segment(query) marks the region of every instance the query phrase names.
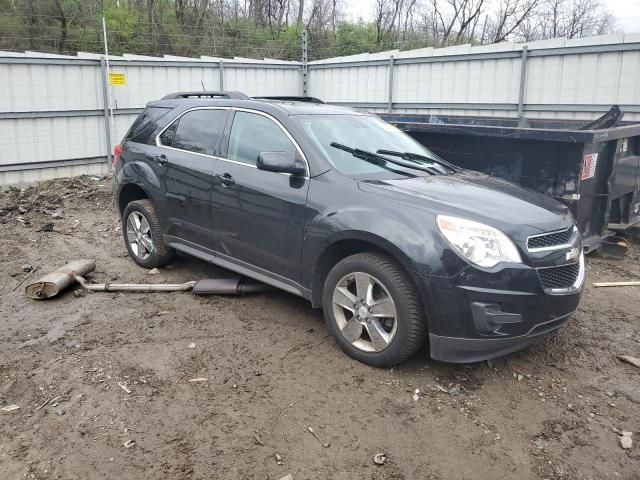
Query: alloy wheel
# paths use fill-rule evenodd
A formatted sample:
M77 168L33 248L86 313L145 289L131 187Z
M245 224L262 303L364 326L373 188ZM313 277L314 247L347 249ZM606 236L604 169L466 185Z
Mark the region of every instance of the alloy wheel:
M338 328L345 339L355 347L366 352L380 352L386 349L391 343L397 332L397 312L395 304L385 285L372 275L362 272L354 272L343 277L337 284L333 293L333 312Z
M127 218L126 226L127 239L132 253L138 258L142 260L147 260L152 254L154 249L154 245L151 233L151 229L148 221L144 215L138 211L132 211Z

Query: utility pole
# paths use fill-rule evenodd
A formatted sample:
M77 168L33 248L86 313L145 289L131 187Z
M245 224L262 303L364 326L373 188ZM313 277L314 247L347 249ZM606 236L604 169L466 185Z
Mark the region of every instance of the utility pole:
M302 33L302 95L307 97L308 93L308 51L307 36L307 32L305 29Z

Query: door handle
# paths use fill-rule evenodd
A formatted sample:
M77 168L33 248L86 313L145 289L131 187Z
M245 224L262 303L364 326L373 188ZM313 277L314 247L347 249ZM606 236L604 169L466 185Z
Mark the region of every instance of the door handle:
M225 174L217 174L216 177L222 185L222 186L227 188L230 187L235 184L235 180L232 175L228 173L223 173Z
M156 155L150 154L146 154L145 156L147 160L152 161L160 165L164 165L168 163L168 159L165 154Z

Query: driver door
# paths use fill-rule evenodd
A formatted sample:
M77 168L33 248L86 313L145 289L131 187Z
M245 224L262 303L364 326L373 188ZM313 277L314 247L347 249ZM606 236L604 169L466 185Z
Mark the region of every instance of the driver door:
M259 112L235 111L225 134L220 159L215 165L213 203L213 241L217 256L221 259L266 275L282 283L284 289L299 290L300 278L300 265L307 193L309 182L308 177L296 177L286 174L260 170L255 166L260 152L287 152L293 155L301 153L282 125L270 116Z

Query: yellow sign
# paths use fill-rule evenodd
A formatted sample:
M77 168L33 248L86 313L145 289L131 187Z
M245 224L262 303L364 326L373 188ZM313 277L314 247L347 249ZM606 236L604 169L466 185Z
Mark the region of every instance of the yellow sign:
M122 73L110 73L109 76L109 81L110 85L117 86L125 86L127 83L126 74Z

